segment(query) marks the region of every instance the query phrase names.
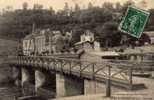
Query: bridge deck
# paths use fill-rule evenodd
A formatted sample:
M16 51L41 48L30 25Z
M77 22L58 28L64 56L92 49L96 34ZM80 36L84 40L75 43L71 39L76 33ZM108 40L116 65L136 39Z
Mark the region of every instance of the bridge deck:
M134 84L135 84L132 79L132 64L128 63L121 63L105 61L100 62L86 61L82 61L78 59L60 58L55 57L39 56L32 57L32 56L19 56L13 58L10 63L16 65L24 67L41 68L48 70L51 70L55 72L58 72L66 74L74 75L80 77L91 79L99 81L105 82L106 79L108 79L112 80L112 85L114 85L130 89L132 89Z

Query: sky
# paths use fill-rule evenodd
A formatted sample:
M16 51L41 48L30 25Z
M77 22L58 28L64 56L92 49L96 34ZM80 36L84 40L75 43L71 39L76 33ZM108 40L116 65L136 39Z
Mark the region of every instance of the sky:
M122 4L128 0L0 0L0 11L2 11L2 9L7 7L8 6L12 6L14 10L15 9L20 9L22 8L22 4L25 2L29 3L28 4L28 7L31 8L32 8L34 4L41 4L45 7L43 8L49 8L50 6L54 7L52 8L57 11L58 10L63 9L64 6L66 2L68 3L70 7L74 7L74 6L76 3L79 4L80 7L82 8L86 8L88 3L89 2L90 2L95 6L103 6L101 5L105 2L110 2L114 3L119 2ZM147 8L154 8L154 0L144 0L145 1L147 2ZM143 0L132 0L136 2L137 6L141 7L142 9L146 9L142 7L141 6L140 2L143 1Z

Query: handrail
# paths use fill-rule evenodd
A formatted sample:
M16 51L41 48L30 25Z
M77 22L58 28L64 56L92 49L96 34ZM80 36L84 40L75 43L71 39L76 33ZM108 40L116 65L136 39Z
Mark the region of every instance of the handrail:
M108 80L112 80L112 85L117 85L117 83L123 87L127 88L128 89L132 89L133 84L132 73L133 68L138 64L149 63L149 62L152 63L154 62L148 60L140 63L140 62L125 60L103 60L99 62L97 61L92 61L77 59L62 58L51 56L14 56L10 57L10 64L19 65L17 66L21 65L25 67L32 65L29 67L36 68L44 68L44 69L53 71L57 72L61 72L67 74L75 75L78 77L80 77L92 79L104 82L104 81Z
M153 60L148 60L140 61L132 60L134 61L128 60L119 60L113 59L115 60L111 59L106 60L108 59L102 59L102 62L98 61L92 61L86 60L74 59L66 58L62 58L51 56L11 56L11 58L19 58L17 57L26 58L35 58L39 59L37 58L41 59L39 58L47 59L51 59L62 60L69 61L73 61L78 62L76 61L80 62L84 62L95 63L106 63L104 62L109 63L109 62L112 63L121 62L128 63L132 63L130 64L137 63L154 63Z

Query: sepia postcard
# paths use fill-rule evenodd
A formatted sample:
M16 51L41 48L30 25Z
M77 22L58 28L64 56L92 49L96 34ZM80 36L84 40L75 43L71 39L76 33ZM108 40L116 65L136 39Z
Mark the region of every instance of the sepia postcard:
M154 0L0 0L0 100L154 100Z

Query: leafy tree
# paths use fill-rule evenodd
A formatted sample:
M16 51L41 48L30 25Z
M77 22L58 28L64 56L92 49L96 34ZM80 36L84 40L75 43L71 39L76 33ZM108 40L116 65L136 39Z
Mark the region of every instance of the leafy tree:
M33 8L34 10L38 10L43 9L43 5L39 4L34 4Z
M109 2L104 2L104 5L103 3L102 8L109 11L113 11L113 4Z
M70 12L70 10L69 6L67 2L65 2L64 11L63 9L64 13L65 16L69 16Z
M81 26L77 25L79 26L75 26L72 31L72 40L71 41L72 45L75 44L75 43L80 41L80 35L83 34L84 30Z
M106 47L110 47L120 45L121 38L121 34L120 33L117 29L118 24L115 22L105 22L107 23L103 23L105 24L100 27L98 27L97 26L96 31L98 34L98 35L102 40L102 45Z
M90 1L88 4L88 9L92 9L93 7L93 5Z
M117 2L115 6L115 10L118 12L120 12L122 9L122 4L121 6L120 2Z
M51 14L52 15L56 14L55 13L54 9L51 7L50 6L49 11Z
M123 4L122 11L121 9L122 14L125 14L126 10L127 10L128 6L133 5L135 5L135 2L131 1L133 0L129 0Z
M0 17L0 34L6 36L11 37L22 38L26 35L31 33L33 24L35 23L35 28L39 28L41 29L45 28L49 28L52 30L59 30L65 33L67 31L72 31L72 43L76 43L76 42L80 41L80 35L85 31L83 30L89 29L95 33L95 36L100 37L102 41L102 45L107 47L110 46L115 46L120 45L120 41L122 37L123 40L122 34L117 29L118 24L121 20L121 16L125 13L128 6L133 4L135 3L131 1L127 1L124 5L120 5L120 3L116 3L116 7L114 8L112 3L108 2L103 4L102 8L93 6L92 3L89 3L89 7L86 9L80 9L79 5L77 3L75 6L74 11L70 8L69 7L68 3L65 3L64 10L59 10L56 14L52 7L48 9L43 9L43 6L39 4L35 4L33 9L28 9L28 4L27 6L26 1L23 5L23 9L13 10L15 11L11 10L5 9L5 13L3 13ZM154 29L154 10L152 9L148 11L150 12L150 18L148 23L146 27L146 30L151 31ZM129 36L128 35L126 40L130 40L135 41L137 40ZM144 34L143 37L147 37Z
M28 8L28 3L26 2L24 2L22 6L23 10L27 10Z
M75 12L79 12L80 11L80 7L76 2L75 7Z

